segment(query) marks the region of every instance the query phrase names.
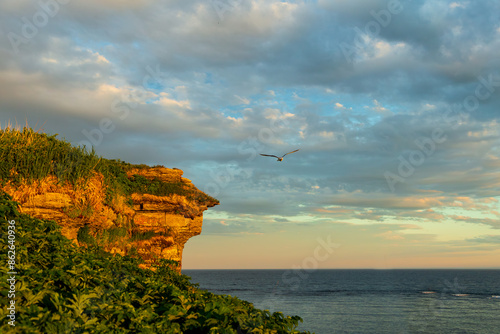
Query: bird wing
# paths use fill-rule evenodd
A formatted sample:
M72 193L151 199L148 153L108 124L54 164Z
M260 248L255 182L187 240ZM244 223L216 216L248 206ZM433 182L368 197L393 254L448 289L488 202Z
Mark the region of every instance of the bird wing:
M298 150L295 150L291 152L289 152L283 155L282 157L287 156L285 155L290 154L298 151L301 149L296 149Z
M274 155L260 154L262 156L274 157L279 158L279 157Z

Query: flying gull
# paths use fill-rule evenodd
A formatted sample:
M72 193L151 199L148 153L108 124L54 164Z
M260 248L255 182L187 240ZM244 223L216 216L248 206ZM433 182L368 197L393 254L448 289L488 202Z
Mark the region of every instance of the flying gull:
M274 157L277 158L277 161L282 161L284 157L288 154L289 154L299 151L299 149L295 150L291 152L289 152L280 157L279 157L275 155L259 154L262 156Z

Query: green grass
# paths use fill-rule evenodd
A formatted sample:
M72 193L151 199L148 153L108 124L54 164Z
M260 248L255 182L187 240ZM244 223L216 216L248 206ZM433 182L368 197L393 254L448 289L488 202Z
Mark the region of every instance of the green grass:
M156 178L152 180L140 175L134 175L129 179L130 183L129 191L132 193L145 193L152 194L158 196L166 196L174 194L185 196L189 196L189 191L184 187L183 183L179 182L171 183L166 183Z
M89 153L85 148L79 147L73 147L67 142L56 139L57 134L51 136L39 133L30 128L24 128L22 131L10 128L0 130L0 160L2 163L0 166L0 178L3 184L8 180L19 182L23 180L31 181L44 178L50 174L56 175L61 182L69 181L74 184L78 179L89 177L92 171L102 169L101 159L95 153L92 149Z
M194 191L181 182L163 182L156 178L152 180L137 174L128 179L128 193L145 193L160 196L166 196L174 194L185 196L186 198L200 202L213 202L220 203L216 199L202 192Z
M171 183L158 180L151 180L139 175L135 175L130 178L127 177L127 172L135 168L140 169L151 168L145 165L136 165L117 160L105 159L97 155L93 149L89 150L84 147L74 147L64 140L56 139L56 135L49 135L37 132L30 128L25 127L21 130L8 127L0 130L0 181L3 186L9 180L15 184L25 181L29 183L42 179L50 175L56 176L59 182L63 184L69 182L76 188L83 186L78 181L89 178L95 172L101 173L105 177L106 189L106 201L108 205L117 194L128 196L133 193L145 193L160 196L178 194L199 202L212 202L219 203L216 199L180 182ZM82 214L75 211L74 214L78 215Z
M15 220L16 288L15 296L16 314L15 328L8 324L6 303L11 300L7 298L9 286L5 278L0 281L0 296L3 304L0 308L0 333L168 333L218 333L299 333L296 328L301 319L254 308L251 303L226 295L217 295L198 289L196 284L192 284L189 277L178 274L170 268L176 264L171 261L162 260L155 271L139 269L140 260L127 256L112 256L98 247L78 248L60 234L60 228L55 222L37 219L17 213L17 206L6 193L0 192L0 231L2 238L0 245L0 270L5 273L9 271L7 264L8 247L13 245L7 241L8 221Z

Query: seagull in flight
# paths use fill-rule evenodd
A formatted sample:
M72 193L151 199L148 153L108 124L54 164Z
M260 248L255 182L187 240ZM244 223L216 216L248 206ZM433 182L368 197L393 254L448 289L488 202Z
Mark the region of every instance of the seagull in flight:
M295 150L291 152L289 152L280 157L276 156L276 155L260 154L262 156L274 157L277 158L277 161L283 161L283 158L288 154L289 154L299 151L299 149Z

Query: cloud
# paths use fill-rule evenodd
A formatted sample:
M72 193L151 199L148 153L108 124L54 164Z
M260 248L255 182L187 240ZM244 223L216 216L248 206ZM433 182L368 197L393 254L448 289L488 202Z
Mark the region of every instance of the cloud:
M490 226L494 229L500 229L500 219L484 218L475 218L467 216L453 215L449 217L457 221L461 221L474 224L481 224Z
M392 116L393 114L391 111L381 105L377 100L373 100L374 107L370 108L372 110L385 116Z
M329 200L337 205L360 207L369 207L399 209L426 209L432 207L440 207L444 205L445 197L410 197L404 198L393 196L382 196L372 197L374 196L359 193L359 194L354 193L349 196L341 195L334 196Z
M464 8L467 6L463 3L453 2L449 4L449 7L453 9L456 8Z
M403 240L405 239L403 236L392 231L388 231L380 234L377 234L376 237L380 237L387 240Z
M473 238L467 239L465 240L472 243L491 244L500 244L500 235L486 235L484 236L477 237Z

